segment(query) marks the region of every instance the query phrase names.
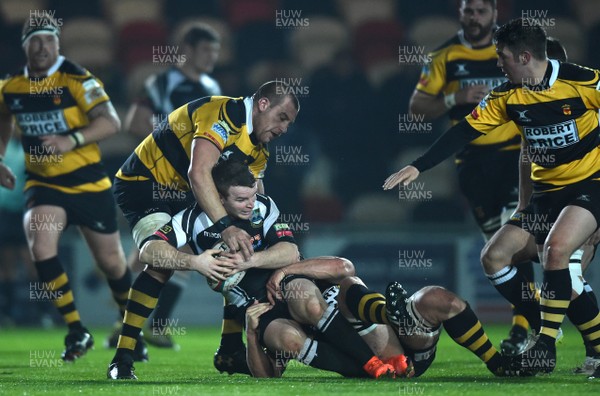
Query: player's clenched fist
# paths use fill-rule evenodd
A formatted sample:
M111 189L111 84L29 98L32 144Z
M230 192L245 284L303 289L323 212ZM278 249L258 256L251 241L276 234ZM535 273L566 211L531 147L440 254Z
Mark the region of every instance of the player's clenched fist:
M389 176L385 181L383 187L384 190L389 190L393 188L397 185L401 183L405 186L417 179L420 173L414 166L409 165L403 168L399 171Z

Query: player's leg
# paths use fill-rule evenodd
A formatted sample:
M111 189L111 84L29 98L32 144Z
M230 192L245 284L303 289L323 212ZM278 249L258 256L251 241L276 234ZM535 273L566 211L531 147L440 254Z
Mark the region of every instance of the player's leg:
M325 301L316 285L309 279L292 275L283 279L281 286L283 298L286 302L292 318L302 324L308 324L316 328L318 332L322 335L323 339L342 352L346 354L356 363L363 367L365 371L374 377L394 372L393 367L382 362L356 332L335 306L329 306Z
M67 213L62 207L51 205L39 205L30 209L25 213L23 225L32 259L37 270L40 283L36 285L35 289L40 291L42 295L47 295L62 316L69 329L68 333L65 339L65 351L61 354L64 361L72 361L84 355L93 345L93 338L89 331L82 325L79 313L75 305L73 292L68 277L58 256L58 244L62 231L67 227ZM43 196L45 201L52 201L52 191Z
M481 253L481 260L485 274L501 295L518 308L520 313L526 318L533 330L538 331L540 326L539 311L539 304L535 297L535 290L530 289L531 281L525 277L518 266L512 264L523 262L536 255L535 243L531 234L521 227L508 223L501 228L486 244Z
M529 350L520 355L522 367L534 373L539 372L552 372L556 365L556 356L555 343L559 328L569 307L571 296L572 283L569 271L569 257L593 234L597 227L597 223L593 213L581 206L569 205L562 209L553 225L547 224L550 229L543 245L538 245L538 249L544 269L544 275L540 297L541 320L540 335L535 345ZM553 217L549 214L545 221L551 222ZM536 243L540 237L536 234ZM542 213L536 209L536 213ZM547 197L546 205L549 201Z
M384 362L393 366L397 376L406 377L411 377L415 375L415 369L412 361L415 357L414 353L410 355L406 354L404 349L400 342L396 333L392 327L388 325L368 323L359 320L351 313L346 304L345 299L345 293L341 294L339 286L333 286L321 293L328 305L334 305L338 307L341 313L363 339L374 353ZM365 285L359 277L349 277L344 279L347 285L356 284Z
M488 369L496 375L506 375L502 357L492 344L477 317L468 304L453 293L439 286L429 286L421 289L409 298L406 298L406 293L398 283L394 282L388 286L386 293L388 309L393 312L401 334L404 333L419 342L419 338L426 338L429 334L435 332L442 324L450 337L460 345L469 350L485 363ZM415 329L422 329L416 333Z
M267 325L262 336L262 343L275 357L275 369L279 372L283 372L292 358L304 364L316 368L336 372L347 377L365 377L366 373L359 364L354 363L350 357L325 341L316 339L308 336L301 325L294 320L280 318L272 321Z

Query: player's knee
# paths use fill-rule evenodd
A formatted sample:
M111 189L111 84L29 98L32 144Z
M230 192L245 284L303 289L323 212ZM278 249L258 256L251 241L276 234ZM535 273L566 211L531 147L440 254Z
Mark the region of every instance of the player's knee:
M493 243L488 243L484 247L481 252L480 258L484 271L488 274L492 274L500 270L504 267L511 262L511 258L506 255L505 252Z
M544 254L546 258L544 265L544 269L556 269L567 268L570 255L572 254L572 249L569 248L563 241L556 238L554 238L546 241L544 245Z
M278 334L280 338L279 343L280 349L286 351L291 352L295 354L299 353L303 346L305 339L299 332L289 329Z
M455 294L440 286L428 286L420 291L415 300L416 308L432 323L439 323L463 311L467 304Z
M42 261L53 257L58 254L57 247L52 243L48 241L41 238L33 238L28 241L31 256L34 261Z

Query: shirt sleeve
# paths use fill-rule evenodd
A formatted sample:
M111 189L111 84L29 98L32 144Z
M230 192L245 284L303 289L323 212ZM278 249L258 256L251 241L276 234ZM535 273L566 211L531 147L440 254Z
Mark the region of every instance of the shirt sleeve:
M585 83L585 86L593 88L594 89L589 89L581 90L581 96L587 109L600 109L600 71L594 69L594 78L590 81Z
M233 131L232 127L228 121L228 117L226 108L227 106L225 102L224 104L215 106L208 111L203 111L201 117L195 117L192 121L194 124L194 133L193 138L203 138L208 140L215 144L220 151L223 152L224 148L233 144L240 136L239 131Z
M446 68L444 56L444 52L434 52L429 55L431 61L423 66L416 90L430 95L437 96L443 89L446 84Z
M507 101L509 97L509 91L500 91L492 90L465 118L465 119L473 128L484 135L489 133L498 127L511 121L507 113Z
M282 241L289 242L296 244L293 233L288 224L280 222L278 220L280 212L274 201L269 196L270 206L270 210L263 224L263 232L268 246L272 246L277 243Z
M88 75L82 79L71 79L70 88L79 107L84 113L88 113L93 108L99 104L110 100L104 89L103 84L96 78L92 75L88 73Z

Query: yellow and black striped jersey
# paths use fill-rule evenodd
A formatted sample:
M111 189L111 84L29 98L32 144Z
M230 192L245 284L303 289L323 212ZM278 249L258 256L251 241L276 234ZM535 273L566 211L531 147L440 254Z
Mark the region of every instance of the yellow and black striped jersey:
M269 154L266 146L255 141L252 133L252 98L234 98L219 96L199 98L182 106L175 110L145 139L137 147L115 176L125 181L140 181L151 180L178 190L189 191L190 187L187 174L190 163L192 141L196 138L206 139L213 143L222 153L221 157L225 159L233 159L246 163L256 178L263 178Z
M600 177L600 139L599 135L600 81L600 71L568 63L561 63L556 60L549 60L545 76L541 81L517 85L506 83L495 89L466 117L466 121L480 133L489 134L501 124L512 121L517 125L523 138L528 142L533 169L531 175L536 191L548 191L586 179Z
M416 87L418 91L431 95L437 96L441 93L445 95L455 93L464 88L473 85L486 85L489 90L508 81L497 65L497 55L493 44L478 48L473 48L460 31L459 33L436 50L429 54L430 62L423 67L419 81ZM472 146L491 145L499 149L520 149L519 133L514 124L500 126L498 133L480 137L469 144ZM449 117L454 125L473 110L474 104L463 104L452 107L449 111Z
M44 186L72 194L78 193L104 191L111 187L111 183L101 163L100 149L96 143L88 144L62 154L52 152L52 148L41 145L41 136L57 134L64 135L85 127L89 124L87 113L97 105L109 101L101 82L85 69L59 55L56 63L50 68L46 77L38 78L29 77L26 67L22 72L9 77L0 88L0 113L13 115L21 134L22 145L25 152L25 158L27 179L25 189L35 186Z

